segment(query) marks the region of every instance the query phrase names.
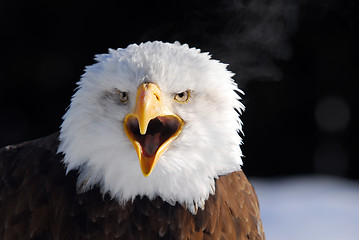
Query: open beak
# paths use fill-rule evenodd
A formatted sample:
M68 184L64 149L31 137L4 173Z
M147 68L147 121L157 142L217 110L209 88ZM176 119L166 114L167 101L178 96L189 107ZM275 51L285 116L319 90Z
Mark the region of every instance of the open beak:
M174 139L179 135L183 128L184 122L181 118L169 111L167 107L163 105L161 92L158 86L153 83L144 83L139 86L137 92L136 103L132 113L127 115L124 121L124 129L127 136L132 143L137 153L143 175L147 177L152 171L158 160L163 153Z

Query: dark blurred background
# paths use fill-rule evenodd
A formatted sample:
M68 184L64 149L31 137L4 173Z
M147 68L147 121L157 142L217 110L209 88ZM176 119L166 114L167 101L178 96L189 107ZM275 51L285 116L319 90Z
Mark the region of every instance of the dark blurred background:
M125 3L102 1L50 1L40 0L30 1L21 0L17 1L1 1L0 6L1 61L0 66L0 147L42 137L59 130L63 115L85 66L93 63L94 54L106 52L108 48L124 48L129 44L152 40L179 41L212 53L213 57L230 64L229 69L236 73L235 79L246 94L242 99L247 108L242 117L244 124L244 168L247 174L253 176L277 176L303 174L326 174L359 179L358 168L359 153L357 97L359 76L358 53L358 4L352 0L311 1L307 0L251 0L138 2L134 1Z

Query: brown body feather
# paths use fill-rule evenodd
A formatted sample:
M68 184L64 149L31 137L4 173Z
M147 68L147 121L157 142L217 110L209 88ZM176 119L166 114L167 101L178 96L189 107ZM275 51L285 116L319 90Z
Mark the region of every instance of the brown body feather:
M258 201L255 192L242 171L219 177L216 181L216 193L206 201L204 210L199 210L195 216L178 204L172 206L158 198L151 201L145 197L138 197L132 202L128 202L125 206L121 206L108 195L103 196L97 187L85 193L78 194L76 190L77 172L71 171L66 176L61 154L56 154L58 143L58 134L54 134L48 137L13 146L3 148L0 152L0 239L6 240L19 239L56 240L97 239L141 239L145 240L160 239L265 239L259 213Z

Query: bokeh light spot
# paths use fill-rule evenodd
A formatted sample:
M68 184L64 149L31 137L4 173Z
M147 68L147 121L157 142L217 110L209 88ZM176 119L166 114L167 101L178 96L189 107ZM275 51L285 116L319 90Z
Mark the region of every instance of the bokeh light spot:
M317 104L315 111L315 117L317 124L321 129L326 131L331 132L343 131L347 126L349 122L350 118L350 110L348 105L343 98L334 96L329 96L320 100Z

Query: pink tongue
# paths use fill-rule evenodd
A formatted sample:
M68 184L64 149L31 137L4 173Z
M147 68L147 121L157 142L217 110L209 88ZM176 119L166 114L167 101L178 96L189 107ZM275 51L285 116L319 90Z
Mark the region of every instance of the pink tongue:
M145 145L141 148L143 149L143 153L146 157L150 157L154 155L159 147L160 145L160 133L156 133L155 135L146 135L143 145Z

